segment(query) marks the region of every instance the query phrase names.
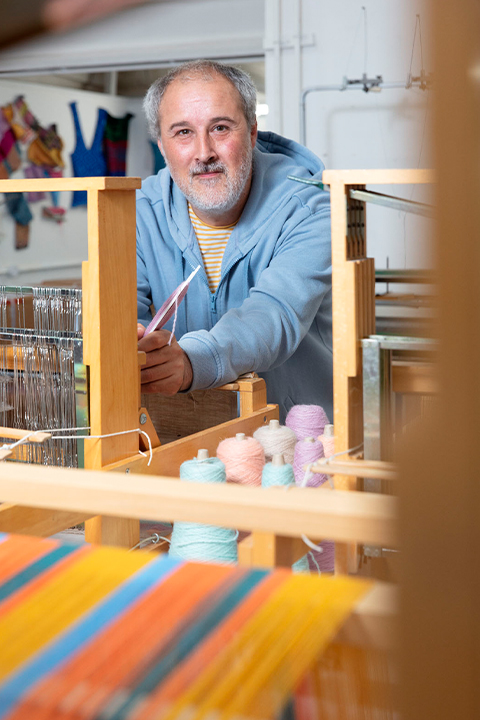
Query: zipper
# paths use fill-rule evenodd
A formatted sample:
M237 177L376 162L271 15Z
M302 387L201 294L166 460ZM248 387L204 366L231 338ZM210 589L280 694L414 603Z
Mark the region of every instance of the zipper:
M211 313L212 315L216 315L216 293L215 293L211 295L210 307Z

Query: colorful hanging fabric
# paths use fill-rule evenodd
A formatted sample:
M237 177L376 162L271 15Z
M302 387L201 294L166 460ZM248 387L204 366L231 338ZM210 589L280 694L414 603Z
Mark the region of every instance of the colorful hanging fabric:
M18 96L12 104L3 109L17 140L27 147L27 156L30 161L37 165L51 167L65 167L61 154L63 147L63 142L53 124L44 129L30 110L23 96Z
M107 172L106 174L110 176L125 176L126 172L126 158L128 142L128 136L129 122L133 116L130 112L120 118L113 117L107 112L107 119L104 133L103 144L103 149L106 162Z
M4 108L0 108L0 162L5 165L7 177L20 166L20 159L16 145L16 137L4 112Z
M106 163L102 149L103 138L108 114L106 110L99 108L98 113L97 123L92 144L90 148L86 147L82 133L77 109L76 102L71 102L70 106L72 113L74 122L76 143L74 151L71 155L74 177L97 177L106 175ZM87 191L74 191L72 201L72 207L87 205Z

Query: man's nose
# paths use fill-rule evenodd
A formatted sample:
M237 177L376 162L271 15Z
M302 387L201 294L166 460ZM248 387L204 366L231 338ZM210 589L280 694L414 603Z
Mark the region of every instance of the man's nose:
M211 161L216 159L217 157L213 141L209 133L208 132L203 134L199 134L197 137L196 154L198 160L204 163Z

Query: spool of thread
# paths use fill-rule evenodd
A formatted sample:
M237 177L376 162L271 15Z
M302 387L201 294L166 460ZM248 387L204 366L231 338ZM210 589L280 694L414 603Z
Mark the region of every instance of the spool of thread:
M309 567L314 572L327 572L331 573L334 572L335 550L335 543L329 540L325 540L318 544L322 548L322 552L318 552L312 549L308 556Z
M292 466L284 462L283 454L275 454L270 462L265 464L262 475L262 488L266 488L276 486L282 486L286 487L295 484L295 480ZM310 569L308 555L305 555L292 565L292 571L295 573L309 573Z
M295 433L290 428L281 425L277 419L271 419L268 425L264 425L260 427L253 433L253 437L260 442L264 450L266 462L270 461L275 454L282 454L286 463L293 463L294 450L297 439Z
M324 430L323 434L318 437L318 440L321 441L324 449L324 455L326 458L331 457L334 453L334 446L335 442L334 435L334 428L333 424L326 424Z
M322 443L312 437L308 437L296 443L294 457L293 468L295 480L297 486L302 486L305 475L305 466L309 464L313 463L324 456L324 451ZM305 485L308 487L318 487L324 483L327 479L326 475L314 474Z
M282 454L275 454L272 459L272 461L265 464L263 468L262 477L262 487L266 488L274 486L289 486L295 484L295 479L292 465L285 462Z
M323 434L325 425L329 423L329 419L321 406L310 404L303 404L293 406L288 413L286 418L285 425L291 429L295 434L298 440L302 440L307 437L317 437Z
M171 556L191 561L215 562L231 564L236 562L238 557L236 540L237 534L233 529L201 524L185 522L175 522L172 534L169 552ZM198 452L197 458L183 463L180 468L180 477L181 481L201 483L226 483L225 465L217 458L208 458L208 451L203 449Z
M220 442L217 448L217 458L224 463L226 471L227 482L235 483L250 486L261 486L262 474L263 467L265 463L265 457L263 448L259 441L242 433L238 433L235 437L226 439Z

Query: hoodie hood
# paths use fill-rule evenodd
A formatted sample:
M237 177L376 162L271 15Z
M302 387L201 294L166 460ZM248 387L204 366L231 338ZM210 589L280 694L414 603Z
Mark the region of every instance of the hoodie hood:
M259 131L253 155L253 173L251 190L237 227L241 233L242 226L248 225L250 235L252 227L259 227L266 222L273 212L293 196L297 196L302 204L308 203L310 199L315 199L318 194L317 188L288 179L288 175L321 180L324 166L320 159L309 150L296 142L271 132ZM194 245L194 238L186 199L173 181L168 168L163 168L157 175L149 177L142 182L142 190L138 192L137 198L146 197L153 208L158 201L163 204L166 220L171 234L182 251ZM269 197L269 204L265 205L264 198Z

